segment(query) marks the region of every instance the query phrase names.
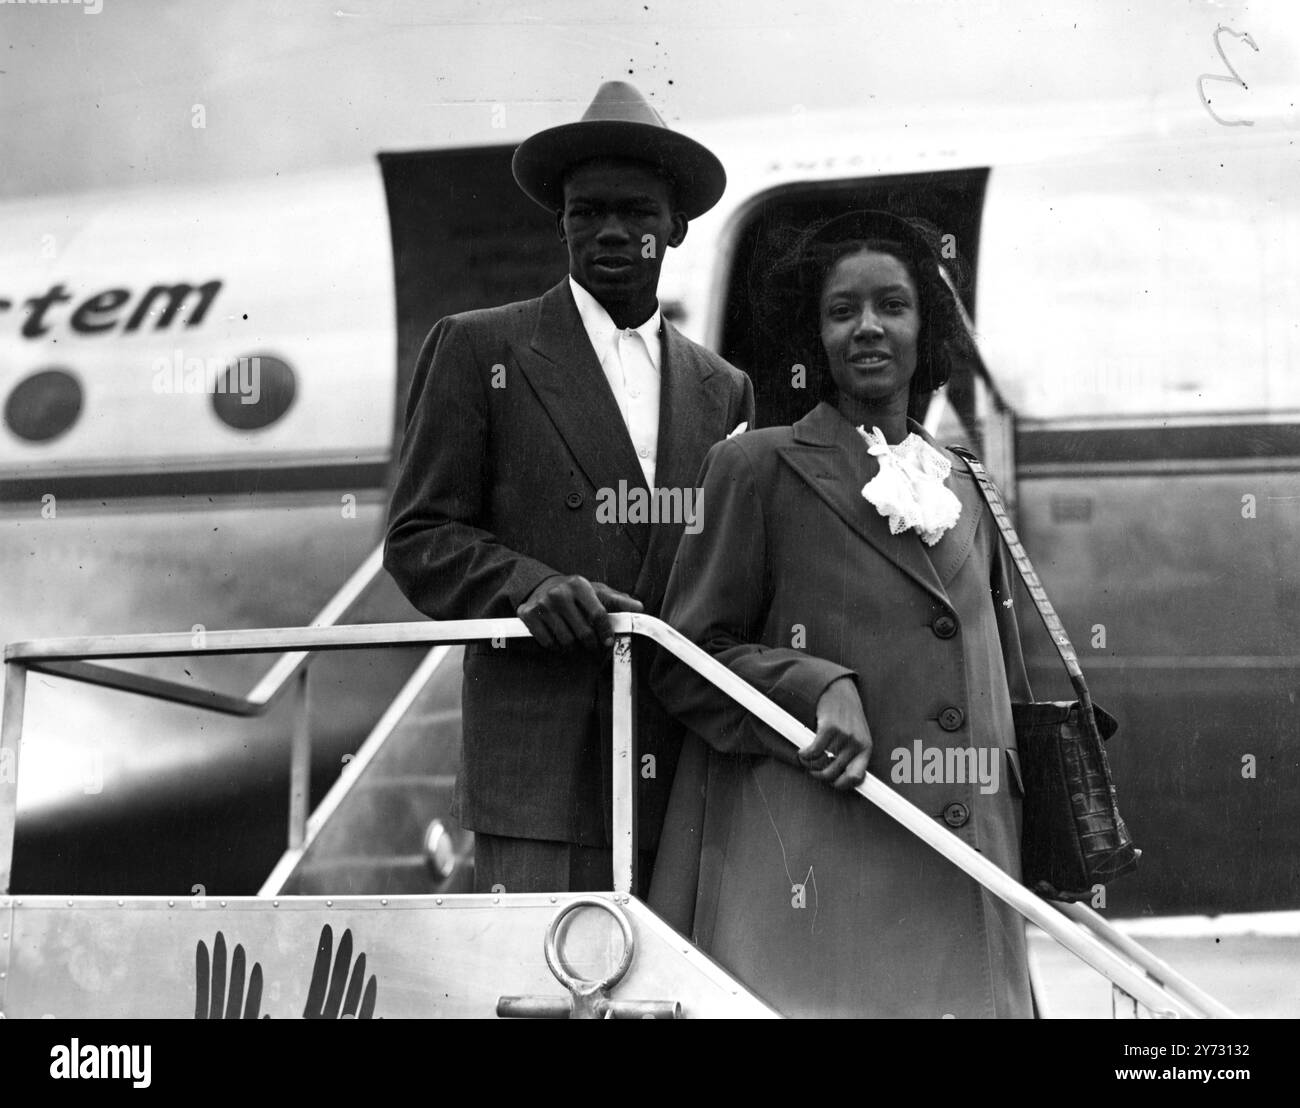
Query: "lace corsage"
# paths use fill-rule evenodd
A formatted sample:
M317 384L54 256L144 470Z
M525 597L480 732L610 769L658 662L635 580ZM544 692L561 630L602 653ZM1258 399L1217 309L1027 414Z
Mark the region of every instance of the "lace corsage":
M857 430L880 465L879 473L862 488L862 496L889 520L891 533L898 534L910 528L915 529L927 546L933 546L958 520L961 510L960 500L944 483L951 470L951 462L915 433L911 433L899 444L890 447L878 427L869 432L860 425Z

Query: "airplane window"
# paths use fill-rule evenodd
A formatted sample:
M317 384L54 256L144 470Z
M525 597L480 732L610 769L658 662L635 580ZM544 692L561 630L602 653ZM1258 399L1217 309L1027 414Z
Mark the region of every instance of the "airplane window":
M46 369L31 374L14 387L5 403L4 423L15 436L30 442L47 442L61 435L71 428L80 415L83 401L83 390L77 378L69 371L62 369Z
M229 365L223 377L219 378L212 399L215 414L231 428L243 431L256 430L269 426L284 416L292 404L296 393L296 379L293 369L282 359L264 353L239 357Z

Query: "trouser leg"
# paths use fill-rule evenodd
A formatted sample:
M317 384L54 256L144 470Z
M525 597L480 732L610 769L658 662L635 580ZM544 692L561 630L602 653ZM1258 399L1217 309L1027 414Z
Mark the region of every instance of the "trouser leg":
M610 891L613 887L612 850L553 841L522 839L480 833L475 834L475 891L481 893L499 892L516 893ZM641 851L638 860L637 895L643 898L648 887L654 860L654 851Z

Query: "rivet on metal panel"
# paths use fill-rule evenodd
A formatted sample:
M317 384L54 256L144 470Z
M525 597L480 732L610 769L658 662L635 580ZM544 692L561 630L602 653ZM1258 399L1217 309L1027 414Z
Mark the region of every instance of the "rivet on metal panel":
M68 907L72 907L74 903L73 899L68 899L66 903Z
M553 896L550 897L550 903L554 904L557 903L557 897L553 895Z
M383 906L387 906L388 902L387 898L381 898L381 905Z
M175 901L173 900L169 900L168 903L168 907L174 907L175 905Z
M435 900L436 905L441 906L443 903L443 899L440 897Z
M498 897L494 897L493 902L495 904L500 904L500 898Z
M333 904L332 900L326 900L326 907L328 908L332 908Z
M221 900L223 901L220 901L220 907L224 908L227 906L227 902L225 900Z
M273 900L273 907L278 908L280 903L278 900Z
M122 899L118 899L116 903L118 907L123 907L124 905L124 900Z

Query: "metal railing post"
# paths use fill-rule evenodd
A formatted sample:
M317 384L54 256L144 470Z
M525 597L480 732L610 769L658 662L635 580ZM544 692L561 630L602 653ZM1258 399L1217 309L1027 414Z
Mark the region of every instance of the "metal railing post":
M291 745L290 783L288 833L288 846L290 850L301 849L306 837L306 826L309 804L311 764L310 702L308 679L309 669L305 666L298 671L294 681L293 704L293 727Z
M0 895L8 894L10 890L17 811L18 764L21 746L27 670L24 665L11 663L6 666L3 713L0 723Z
M1236 1018L1233 1012L1129 936L1120 931L1085 903L1055 903L1058 911L1095 934L1112 947L1132 960L1134 964L1205 1016L1212 1018Z
M612 749L612 825L613 883L615 892L631 896L635 889L637 849L636 838L636 775L635 732L636 698L632 651L631 634L616 634L612 658L613 670Z

